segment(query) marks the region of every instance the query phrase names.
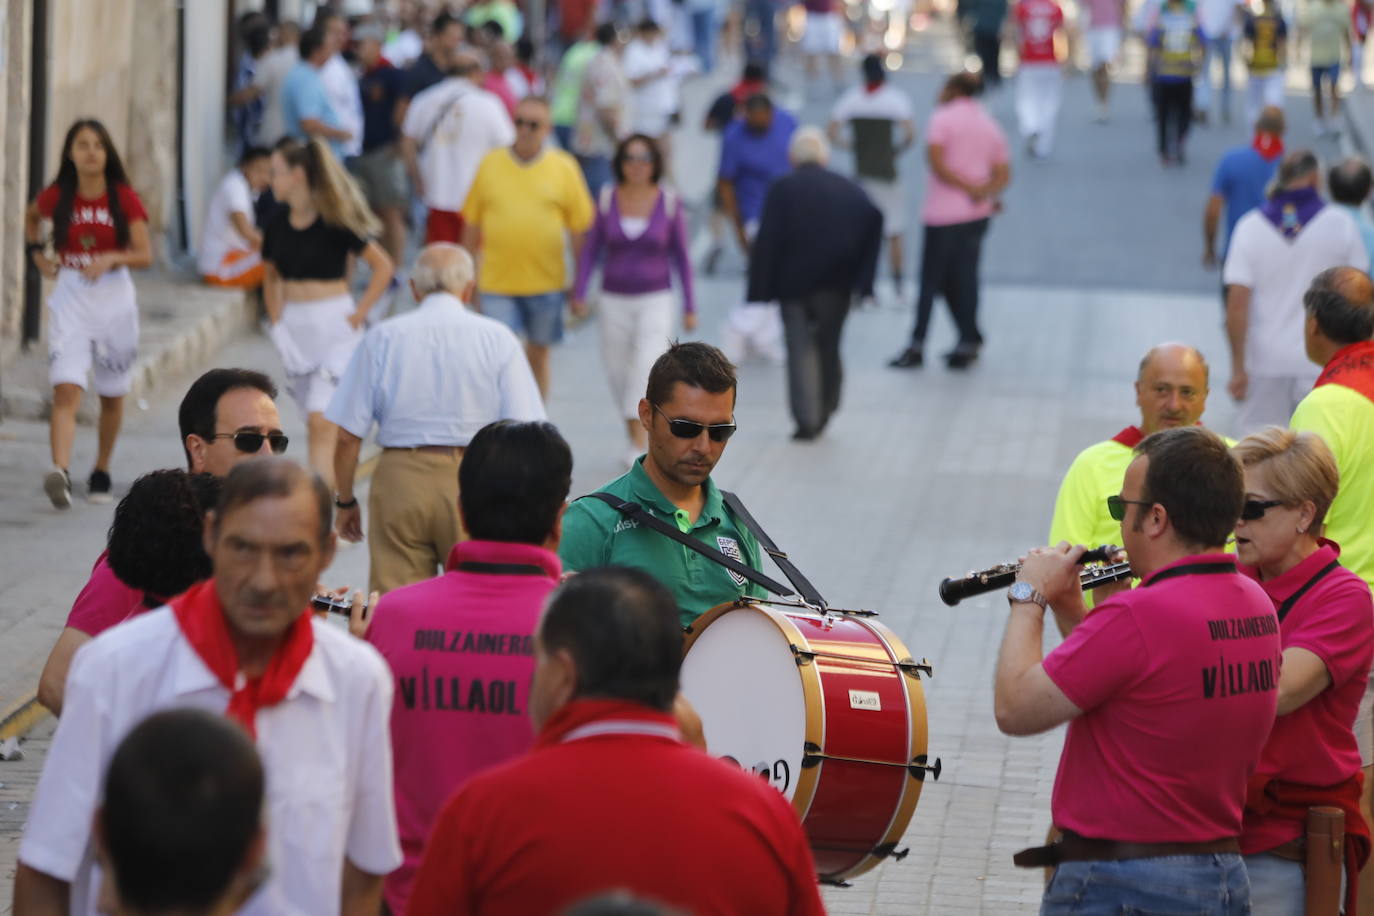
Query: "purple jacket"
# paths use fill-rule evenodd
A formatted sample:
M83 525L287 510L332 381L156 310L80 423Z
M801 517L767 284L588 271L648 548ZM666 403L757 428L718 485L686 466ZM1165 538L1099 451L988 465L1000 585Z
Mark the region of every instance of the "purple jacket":
M574 293L575 298L584 298L594 269L598 263L602 263L602 289L621 296L657 292L671 288L670 266L676 270L682 290L684 310L688 314L695 311L692 276L685 225L680 199L674 199L672 217L667 213L666 202L670 192L661 191L644 233L633 239L627 237L622 229L616 193L609 193L609 206L599 207L593 224L586 236L578 261Z

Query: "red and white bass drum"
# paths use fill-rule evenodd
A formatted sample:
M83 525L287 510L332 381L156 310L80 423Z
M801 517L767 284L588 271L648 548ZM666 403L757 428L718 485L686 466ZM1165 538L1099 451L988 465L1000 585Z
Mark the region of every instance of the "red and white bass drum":
M821 880L839 884L872 868L885 858L906 855L896 849L913 815L927 773L938 779L941 764L928 762L926 712L920 674L931 675L929 663L915 661L899 638L869 613L817 610L789 603L750 598L712 608L688 629L680 687L701 717L709 752L751 770L780 791L793 805L808 836Z

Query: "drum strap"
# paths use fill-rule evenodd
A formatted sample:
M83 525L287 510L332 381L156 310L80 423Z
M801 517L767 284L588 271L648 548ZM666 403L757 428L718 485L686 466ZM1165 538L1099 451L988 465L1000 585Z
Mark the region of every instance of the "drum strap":
M673 540L757 584L775 595L788 596L800 594L764 574L744 564L654 516L637 503L624 500L607 492L598 491L581 498L595 498L604 502L625 516Z
M817 607L825 608L827 604L817 590L790 560L787 554L779 549L775 543L752 516L733 492L721 491L722 498L726 506L747 529L753 534L760 545L769 555L798 593L807 603Z

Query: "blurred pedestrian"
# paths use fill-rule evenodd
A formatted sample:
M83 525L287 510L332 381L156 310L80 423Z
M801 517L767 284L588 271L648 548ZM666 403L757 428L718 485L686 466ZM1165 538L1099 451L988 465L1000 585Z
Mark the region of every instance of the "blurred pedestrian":
M1240 34L1239 26L1243 5L1234 0L1200 0L1196 10L1205 46L1194 93L1194 117L1200 123L1207 125L1214 110L1218 110L1220 123L1230 124L1232 117L1232 65L1233 49ZM1214 109L1213 103L1213 70L1220 70L1220 99Z
M1019 63L1016 88L1016 113L1020 130L1028 155L1034 158L1044 158L1051 154L1062 93L1062 68L1055 39L1064 29L1064 14L1057 0L1017 0L1012 12L1018 35Z
M516 106L520 98L516 94L507 78L506 74L513 69L515 61L514 53L509 43L502 41L492 41L486 49L487 64L480 83L481 87L499 98L505 106L509 115L513 118Z
M255 289L262 284L263 270L261 256L262 236L255 224L255 200L270 184L270 151L263 147L249 147L242 154L236 167L226 174L216 189L207 208L197 258L197 266L204 282L214 286Z
M594 197L610 179L610 159L626 128L630 88L621 63L622 45L615 24L603 23L596 28L595 39L600 49L588 63L581 82L578 115L573 136L572 149L582 170L589 191Z
M1312 84L1313 102L1319 136L1340 135L1340 93L1339 86L1342 60L1345 49L1352 44L1352 25L1349 5L1341 0L1313 0L1307 7L1301 24L1309 39L1309 62ZM1324 104L1323 93L1324 83L1330 100L1329 116Z
M399 134L397 116L404 75L381 54L384 32L376 25L365 25L354 31L355 52L362 71L358 86L362 101L363 121L361 153L347 163L350 171L358 182L369 205L382 223L381 242L393 261L398 263L404 258L406 249L406 209L409 197L405 171L398 148Z
M477 0L468 7L464 17L465 24L472 29L479 29L491 22L500 27L501 33L497 38L507 42L512 42L519 38L525 31L524 17L515 3L510 0Z
M728 125L742 113L745 100L756 94L766 94L768 90L766 71L761 64L751 62L745 65L739 81L727 91L721 94L712 102L703 120L703 129L723 135ZM718 183L712 188L711 211L708 227L711 245L704 259L702 270L705 275L712 275L722 254L725 237L729 228L730 216L726 211Z
M284 107L284 96L283 87L289 75L299 61L299 49L301 30L297 22L285 20L277 24L273 35L274 45L254 67L253 85L257 88L264 105L258 136L259 144L270 148L287 134Z
M980 62L980 70L987 90L995 89L1001 85L1000 58L1003 36L1006 29L1009 5L1007 0L964 0L959 5L960 14L971 34L973 49Z
M441 82L446 76L446 70L453 54L457 53L463 45L466 34L466 27L445 9L434 17L427 36L423 53L405 70L401 90L402 100L401 107L397 114L397 122L401 124L406 114L406 106L423 91Z
M1125 20L1125 0L1088 0L1088 22L1087 37L1091 62L1094 93L1097 106L1096 122L1105 124L1108 119L1111 78L1111 70L1120 56Z
M340 159L345 162L361 153L364 127L364 118L358 79L343 53L349 48L350 32L348 23L342 12L329 6L321 6L316 13L313 28L324 33L326 43L330 50L330 56L320 71L320 76L331 105L339 121L340 127L349 133L349 137L341 142Z
M1150 49L1158 152L1163 166L1181 165L1185 162L1184 147L1191 122L1193 109L1193 87L1203 49L1202 34L1195 15L1183 0L1166 0L1146 41Z
M576 163L566 152L545 145L551 126L548 102L532 96L519 104L515 121L516 139L509 148L490 151L480 163L463 209L465 249L480 255L478 286L482 312L500 320L525 337L528 359L541 392L547 398L549 390L549 347L562 340L565 291L569 285L565 265L566 248L577 251L593 217L594 207Z
M800 48L804 59L804 70L809 87L819 88L820 64L822 60L828 61L834 89L837 93L843 81L843 62L841 56L841 41L845 26L845 20L837 8L837 0L804 0L805 16Z
M679 107L677 80L672 74L672 56L667 38L659 24L646 18L636 25L634 36L625 47L621 63L625 77L631 88L627 123L629 132L645 135L653 139L658 147L665 169L670 171L671 154L670 131L671 122Z
M692 52L697 56L700 73L712 73L716 60L715 55L719 29L718 0L686 0L690 23Z
M747 62L756 62L767 68L771 67L778 53L777 0L744 0L741 29L741 36L743 40L742 57Z
M415 96L408 108L401 129L401 151L414 187L427 208L425 243L462 241L464 225L461 211L478 167L486 153L509 145L515 138L515 128L502 100L478 86L482 66L473 53L457 52L445 59L446 79Z
M325 414L340 430L335 454L337 529L343 539L354 543L363 539L363 517L353 489L362 442L376 424L378 444L383 448L372 484L367 532L371 591L384 592L435 576L462 535L458 510L458 470L467 444L476 431L498 419L539 420L546 416L538 390L517 338L505 325L466 308L475 284L472 256L455 244L437 243L420 251L409 283L419 307L371 329L353 355Z
M1250 143L1227 150L1217 165L1204 215L1204 267L1213 268L1218 263L1215 240L1224 208L1226 232L1220 260L1224 263L1237 224L1244 215L1262 204L1283 152L1284 116L1280 107L1265 107L1255 125L1254 136ZM1225 290L1223 285L1223 310L1225 305Z
M1348 213L1357 224L1367 252L1374 264L1374 227L1365 205L1369 198L1374 181L1369 165L1361 157L1351 156L1331 168L1327 175L1327 185L1333 204Z
M567 48L560 61L553 85L551 107L554 133L560 148L572 153L573 133L578 120L581 94L582 82L587 66L600 50L601 46L594 38L595 24L589 18L585 33Z
M110 462L122 423L124 397L130 390L139 337L139 316L135 289L129 270L150 267L153 257L146 210L129 182L122 161L105 126L95 119L82 119L72 123L63 141L57 177L35 197L25 213L26 254L44 278L54 283L48 301L48 374L53 396L49 425L52 468L44 475L43 487L55 509L71 507L70 468L78 409L92 369L100 403L96 460L88 480L87 501L100 504L111 502ZM51 238L42 238L43 221L51 222Z
M585 314L587 293L592 273L600 266L601 282L599 309L601 354L615 406L625 422L628 438L627 464L643 453L647 439L637 408L652 365L673 337L675 302L670 279L675 272L679 283L684 328L694 331L697 321L686 222L680 195L663 184L663 158L652 138L636 133L620 143L611 166L616 185L602 188L595 218L581 248L571 308L575 315Z
M937 294L944 297L959 332L955 348L944 356L949 368L963 369L977 359L984 339L978 326L979 270L982 244L991 218L1000 208L999 197L1011 178L1006 137L977 99L982 85L976 73L957 73L946 82L926 129L928 176L922 215L923 228L920 286L911 343L889 365L898 369L924 366L923 348Z
M531 95L542 96L546 94L546 85L537 62L537 53L533 40L526 34L513 43L514 61L506 70L505 77L517 101Z
M352 139L352 132L344 128L342 117L333 104L322 78L323 69L332 57L332 48L324 32L312 28L302 35L300 41L300 57L286 78L281 90L285 136L304 141L313 138L319 138L328 144L335 157L342 160L345 141Z
M269 20L261 12L253 11L240 16L238 35L243 46L226 104L231 109L235 136L239 153L261 143L262 124L266 105L262 87L256 81L258 66L271 48L271 28Z
M263 233L264 295L271 336L283 361L290 392L307 419L309 464L325 481L332 481L336 428L323 413L360 338L368 315L389 286L395 264L373 237L379 226L355 183L321 140L316 139L304 145L288 140L272 153L272 185L275 196L284 204ZM359 256L371 270L368 286L355 304L348 282L350 254Z
M1284 76L1287 66L1288 26L1276 0L1260 0L1260 11L1247 12L1244 25L1244 34L1248 47L1248 77L1246 113L1246 125L1255 125L1263 107L1272 106L1282 109L1284 100Z
M748 298L753 301L780 301L787 351L789 402L796 426L793 439L807 441L817 438L838 408L841 390L840 338L853 296L871 296L883 238L883 215L861 186L826 168L831 152L821 130L810 126L799 129L790 140L789 159L794 170L774 182L767 193L757 234L750 252Z

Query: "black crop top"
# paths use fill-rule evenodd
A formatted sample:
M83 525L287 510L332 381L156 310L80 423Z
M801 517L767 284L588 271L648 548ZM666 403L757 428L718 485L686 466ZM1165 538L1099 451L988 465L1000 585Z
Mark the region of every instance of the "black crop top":
M291 225L289 208L283 206L269 221L265 229L262 250L262 259L272 264L284 280L336 280L345 278L348 253L360 253L369 242L348 229L328 224L320 216L307 228L300 230Z

